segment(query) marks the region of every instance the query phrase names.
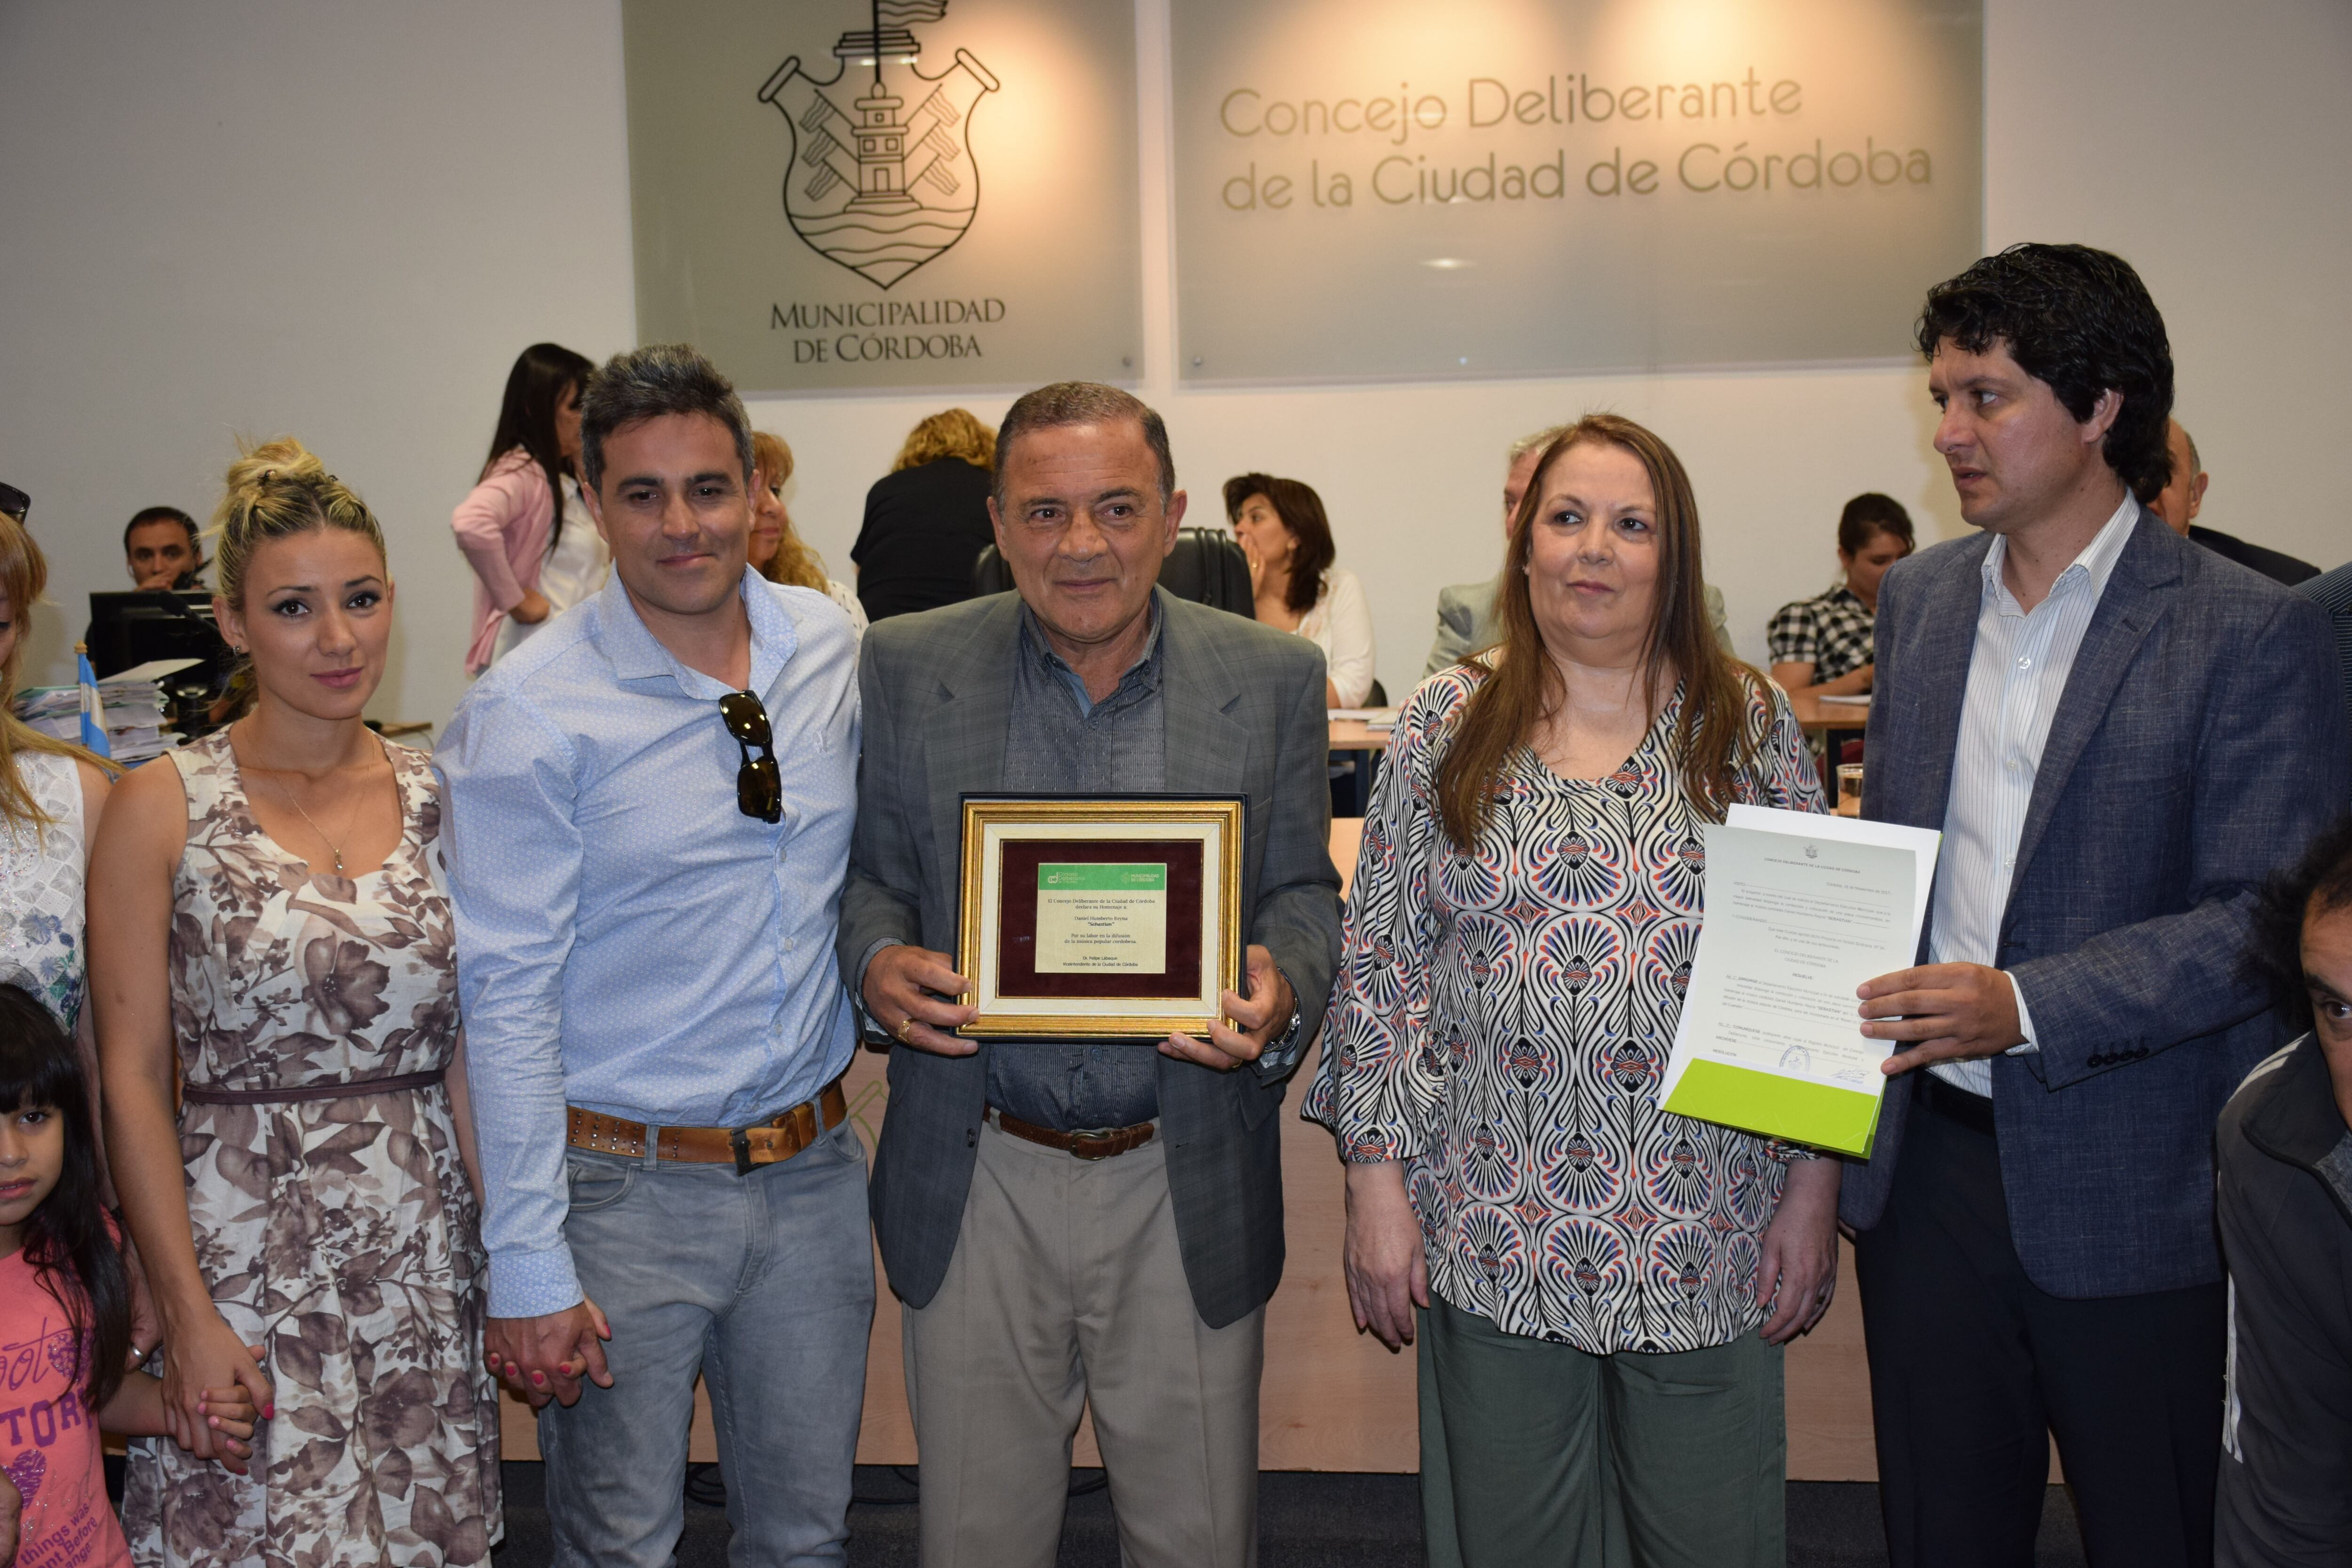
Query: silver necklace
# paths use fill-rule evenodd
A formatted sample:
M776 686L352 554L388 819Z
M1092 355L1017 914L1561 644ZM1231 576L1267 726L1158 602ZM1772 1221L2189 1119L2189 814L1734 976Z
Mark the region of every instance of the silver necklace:
M290 789L275 779L269 779L269 783L281 794L328 846L332 853L333 868L336 874L341 877L344 871L343 853L339 843L330 837L304 807ZM351 818L346 824L344 834L346 837L355 824L359 803L355 801Z
M344 874L344 858L341 845L327 834L288 786L274 778L267 780L294 808L319 837L331 848L334 871L339 877ZM343 831L346 838L355 825L362 800L355 800ZM257 771L272 773L279 770L266 769Z

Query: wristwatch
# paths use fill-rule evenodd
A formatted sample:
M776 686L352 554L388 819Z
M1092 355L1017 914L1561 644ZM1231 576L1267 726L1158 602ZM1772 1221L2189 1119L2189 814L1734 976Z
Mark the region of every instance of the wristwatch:
M1304 1023L1303 1004L1297 1000L1294 987L1294 1009L1283 1031L1270 1040L1259 1058L1261 1063L1270 1060L1286 1061L1298 1044Z

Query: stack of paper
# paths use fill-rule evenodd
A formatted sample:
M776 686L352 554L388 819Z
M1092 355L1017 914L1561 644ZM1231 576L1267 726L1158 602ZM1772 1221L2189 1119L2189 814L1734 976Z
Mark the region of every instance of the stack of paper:
M97 683L111 759L123 763L137 763L180 744L182 736L163 728L167 709L162 681L167 677L199 662L192 659L154 660ZM17 716L35 730L64 741L80 742L80 687L69 685L27 689L16 702Z
M1865 981L1913 965L1925 921L1941 834L1882 823L1734 805L1724 826L1706 826L1706 911L1660 1100L1668 1110L1788 1140L1866 1156L1874 1139L1892 1046L1862 1036L1857 989Z

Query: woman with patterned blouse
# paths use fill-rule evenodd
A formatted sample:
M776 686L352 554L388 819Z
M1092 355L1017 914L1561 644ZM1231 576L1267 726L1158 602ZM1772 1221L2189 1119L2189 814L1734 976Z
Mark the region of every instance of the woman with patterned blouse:
M1394 1347L1421 1337L1423 1498L1433 1565L1621 1562L1729 1568L1784 1561L1781 1345L1819 1320L1834 1281L1836 1163L1659 1108L1658 1091L1699 931L1705 869L1700 828L1735 801L1819 811L1821 791L1786 700L1714 643L1704 614L1698 521L1685 469L1660 438L1627 419L1591 415L1550 444L1512 526L1497 652L1431 677L1403 709L1365 827L1323 1059L1305 1114L1333 1128L1348 1166L1347 1279L1356 1320Z
M1867 491L1850 500L1841 514L1837 550L1843 578L1816 598L1787 604L1775 615L1767 632L1772 679L1790 692L1812 690L1823 695L1856 694L1870 691L1873 679L1873 638L1878 587L1887 569L1916 548L1913 523L1900 503L1885 495Z

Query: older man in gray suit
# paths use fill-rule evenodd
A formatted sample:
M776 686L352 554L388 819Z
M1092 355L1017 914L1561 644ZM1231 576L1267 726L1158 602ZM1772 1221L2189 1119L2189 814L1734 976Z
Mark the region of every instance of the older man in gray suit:
M2054 1432L2093 1564L2160 1568L2211 1563L2221 1408L2224 1289L2212 1219L2214 1120L2243 1075L2281 1042L2281 1022L2242 963L2257 885L2295 857L2346 796L2348 743L2318 607L2171 532L2137 499L2162 489L2173 373L2161 317L2127 263L2080 246L2018 246L1931 290L1917 337L1942 415L1936 438L1976 535L1896 563L1881 589L1864 816L1943 831L1922 963L1863 987L1864 1034L1898 1044L1872 1157L1847 1169L1841 1215L1853 1229L1871 1372L1885 1520L1895 1565L2030 1565Z
M866 750L839 948L845 973L876 1026L897 1038L871 1201L889 1282L905 1304L904 1352L921 1464L922 1562L929 1568L1051 1564L1056 1552L1071 1444L1083 1407L1090 1405L1129 1563L1242 1565L1255 1561L1258 1389L1265 1310L1284 1261L1277 1108L1304 1046L1316 1034L1339 954L1338 876L1329 858L1324 661L1311 642L1174 598L1154 585L1185 509L1160 417L1124 392L1065 383L1024 395L1001 425L991 521L1018 591L875 625L863 647ZM1207 794L1245 796L1246 994L1224 994L1232 1026L1150 1043L972 1042L948 1032L972 1018L954 962L962 795Z

